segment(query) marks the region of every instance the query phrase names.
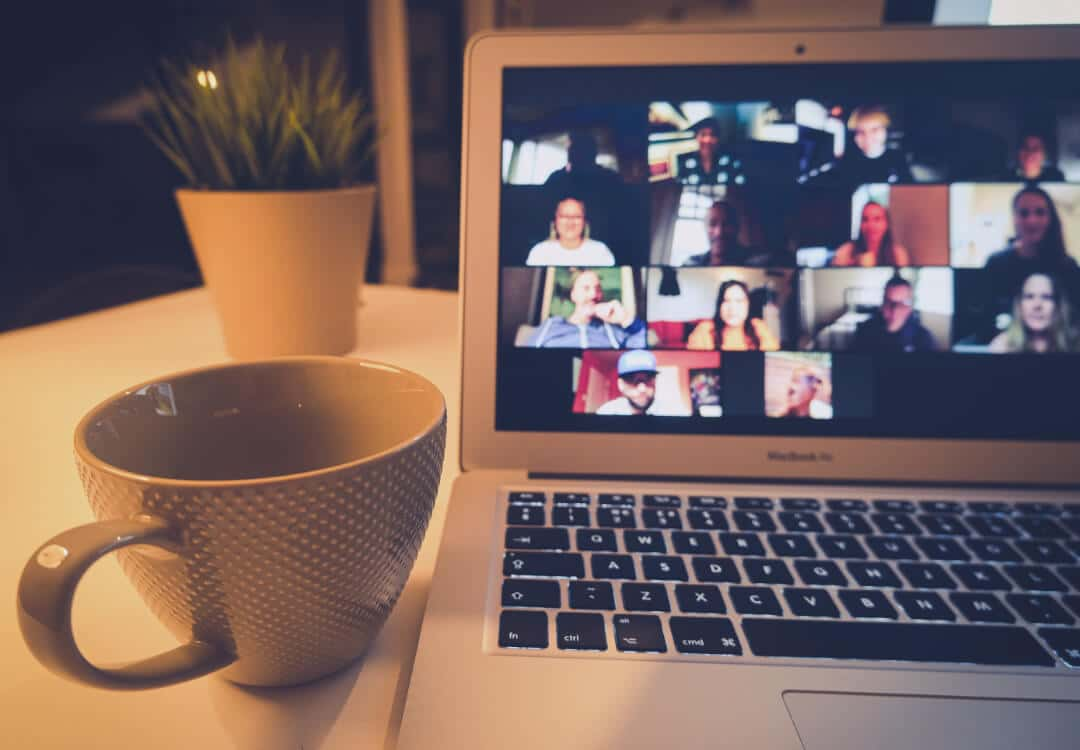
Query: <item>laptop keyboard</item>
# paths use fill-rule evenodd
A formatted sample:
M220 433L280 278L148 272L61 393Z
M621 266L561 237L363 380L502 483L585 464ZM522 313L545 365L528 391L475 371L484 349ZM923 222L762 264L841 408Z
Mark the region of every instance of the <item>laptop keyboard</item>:
M717 655L730 658L769 657L1080 668L1080 504L833 499L829 498L554 492L512 491L500 509L505 522L499 602L498 648L570 653Z

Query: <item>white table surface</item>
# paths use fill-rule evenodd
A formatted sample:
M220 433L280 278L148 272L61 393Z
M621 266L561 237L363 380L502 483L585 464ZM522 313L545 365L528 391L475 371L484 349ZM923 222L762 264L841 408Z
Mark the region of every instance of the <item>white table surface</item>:
M228 360L217 320L206 290L192 290L39 327L0 334L0 401L3 417L0 444L0 598L0 626L0 748L158 748L360 749L394 747L452 480L458 474L459 390L458 298L454 293L370 285L358 310L359 341L353 354L413 369L438 385L446 397L449 421L445 467L431 525L410 580L382 632L364 658L339 674L296 688L258 689L240 687L214 676L156 690L114 692L80 686L53 675L33 660L21 639L15 612L17 578L33 550L55 533L93 520L74 467L72 442L75 423L93 405L125 387L170 372ZM77 641L93 662L114 663L143 657L175 646L175 639L149 614L112 556L92 567L76 594L74 618Z

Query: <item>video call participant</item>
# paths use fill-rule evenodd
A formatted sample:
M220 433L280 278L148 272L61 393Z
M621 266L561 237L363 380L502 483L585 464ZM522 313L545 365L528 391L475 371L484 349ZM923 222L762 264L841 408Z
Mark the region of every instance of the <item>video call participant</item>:
M692 186L726 184L729 170L726 163L721 165L721 156L718 152L719 137L721 130L719 123L714 117L707 117L692 125L698 147L696 151L678 155L676 160L677 178L680 183Z
M801 365L793 370L787 393L787 406L784 412L777 416L784 418L799 418L830 419L834 416L832 406L817 397L825 390L825 381L821 374L813 367L806 365Z
M912 174L902 151L887 148L888 132L892 120L884 107L877 105L861 105L853 110L848 121L848 129L852 132L855 148L847 148L835 168L823 174L827 181L852 186L874 183L885 183L912 182Z
M996 353L1013 353L1024 352L1041 353L1074 351L1076 338L1070 326L1069 304L1059 292L1052 277L1041 273L1034 273L1027 277L1013 303L1013 318L1009 327L990 342L989 350Z
M744 282L732 279L722 283L719 289L713 319L700 322L688 336L686 348L696 350L753 351L774 351L779 349L779 342L762 319L749 317L750 298L749 289Z
M617 369L618 375L617 386L622 395L601 405L594 413L604 415L633 415L652 414L655 405L657 368L656 357L649 350L631 350L621 355L618 361Z
M682 266L698 267L703 266L741 266L764 264L762 259L752 256L752 250L739 242L740 223L737 210L729 202L718 200L713 202L708 211L706 219L706 231L710 246L709 251L688 257Z
M539 348L578 348L582 349L601 348L619 349L626 348L643 348L646 343L646 327L643 321L633 317L618 300L603 301L603 291L599 277L593 270L579 270L572 274L566 298L576 307L568 318L554 316L546 320L528 340L527 346Z
M936 349L936 343L931 333L919 323L917 315L913 310L914 296L911 284L900 276L893 276L885 285L882 305L870 318L856 326L852 350L867 353L892 353L932 351Z
M994 314L1009 312L1022 282L1033 273L1043 273L1054 277L1060 284L1063 295L1075 305L1080 294L1080 269L1074 259L1067 254L1060 218L1052 199L1042 188L1028 184L1014 195L1012 202L1014 234L1007 247L990 255L985 264L985 271L990 277L990 286Z
M589 227L587 219L585 202L570 196L556 203L554 219L551 225L549 238L533 246L526 259L526 265L533 266L615 266L615 259L607 245L602 242L589 238Z
M870 200L862 209L858 237L839 246L830 265L838 267L854 266L865 267L881 266L902 267L910 265L910 255L907 249L893 238L891 215L883 205Z
M1065 181L1064 173L1049 160L1046 140L1040 133L1029 131L1021 133L1018 143L1015 159L1016 166L1003 177L1007 180L1020 180L1032 182Z

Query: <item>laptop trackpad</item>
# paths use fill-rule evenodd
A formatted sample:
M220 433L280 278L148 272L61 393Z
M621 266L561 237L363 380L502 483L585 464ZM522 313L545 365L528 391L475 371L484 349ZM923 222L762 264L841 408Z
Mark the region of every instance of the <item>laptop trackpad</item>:
M785 692L783 698L806 750L839 750L846 748L901 750L944 748L951 750L1014 750L1022 747L1076 749L1080 735L1080 702L1071 702L921 697L833 693Z

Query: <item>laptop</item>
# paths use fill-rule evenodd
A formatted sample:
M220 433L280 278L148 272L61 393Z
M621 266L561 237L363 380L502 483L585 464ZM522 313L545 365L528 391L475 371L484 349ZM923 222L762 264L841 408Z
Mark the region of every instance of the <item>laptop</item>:
M454 486L398 739L402 748L993 748L1080 747L1080 350L1076 341L1080 288L1080 29L1026 27L722 33L619 32L499 33L476 37L466 51L462 224L462 472Z

